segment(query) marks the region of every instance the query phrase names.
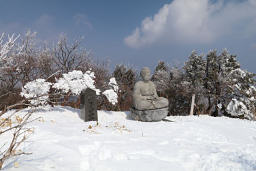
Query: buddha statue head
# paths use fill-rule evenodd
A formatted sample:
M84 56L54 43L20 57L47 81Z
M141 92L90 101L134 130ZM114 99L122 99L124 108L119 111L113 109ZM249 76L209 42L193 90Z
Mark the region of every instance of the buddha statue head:
M144 67L144 69L143 67L140 73L141 78L142 76L143 81L147 81L145 82L150 81L151 76L150 71L151 70L147 67Z

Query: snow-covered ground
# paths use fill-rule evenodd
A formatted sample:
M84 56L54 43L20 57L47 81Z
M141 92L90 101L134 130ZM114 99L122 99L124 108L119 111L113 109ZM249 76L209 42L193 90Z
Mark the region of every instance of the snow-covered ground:
M156 171L181 171L179 170L196 171L228 171L243 170L245 171L256 170L256 122L222 117L217 118L206 116L185 116L169 117L167 118L176 122L157 122L149 123L134 121L129 119L129 112L114 112L98 111L99 123L93 122L83 122L79 117L79 110L66 107L56 107L49 110L42 110L34 114L34 117L38 116L42 116L43 120L32 123L29 125L35 128L34 133L23 145L23 150L34 153L30 155L24 155L7 161L4 166L4 170L11 171L75 171L133 171L137 170Z

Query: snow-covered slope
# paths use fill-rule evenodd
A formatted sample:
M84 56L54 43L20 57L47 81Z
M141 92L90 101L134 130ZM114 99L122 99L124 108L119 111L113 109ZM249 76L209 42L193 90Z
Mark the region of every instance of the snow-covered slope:
M162 122L146 123L135 121L129 119L129 112L114 112L98 111L99 123L93 122L83 122L79 117L79 110L66 107L56 107L49 110L42 110L34 114L34 116L42 116L44 120L35 122L30 125L35 128L35 132L24 145L24 151L34 153L31 155L20 156L17 158L9 160L4 166L4 170L13 171L49 171L53 170L62 171L123 171L145 170L150 171L178 171L182 170L193 171L220 171L243 170L245 171L256 170L256 122L244 120L225 118L227 117L216 118L205 116L189 116L169 117L167 118L176 122Z

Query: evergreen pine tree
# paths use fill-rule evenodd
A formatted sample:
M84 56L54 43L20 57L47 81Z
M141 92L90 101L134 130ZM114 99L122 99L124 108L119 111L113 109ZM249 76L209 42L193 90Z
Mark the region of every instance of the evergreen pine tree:
M166 65L164 61L159 61L157 67L156 65L155 72L156 72L160 70L164 71L168 71L168 67Z
M220 83L220 77L219 77L221 73L221 64L217 55L217 51L216 50L212 50L207 54L207 58L204 83L206 90L208 99L208 107L207 112L213 115L214 116L218 116L218 111L219 97L221 92Z
M134 70L131 68L129 68L124 65L116 65L113 75L116 79L117 83L118 83L120 92L118 94L119 98L119 102L118 106L120 110L129 110L130 107L132 102L131 96L135 82L136 78L136 74Z
M224 49L220 56L217 58L219 58L218 60L221 66L221 69L223 77L227 76L230 72L236 69L240 68L240 65L236 58L236 55L229 54L228 50L226 49Z
M159 93L163 92L162 93L167 89L168 89L170 81L170 75L168 67L165 63L166 62L160 61L159 61L158 65L156 67L154 72L152 76L152 80L155 84L158 92Z
M203 60L203 55L198 55L196 51L192 51L191 55L190 55L188 60L185 64L183 68L185 72L185 80L188 84L189 88L189 93L190 91L191 95L196 97L195 100L196 101L195 103L197 107L199 107L198 100L199 102L199 98L201 98L204 91L203 82L204 77L205 75L205 71L206 63L204 59Z
M256 75L253 73L238 68L230 72L229 77L229 87L231 88L232 92L229 99L231 99L227 106L227 111L229 115L237 117L240 117L252 120L252 119L256 119L255 117L256 95L256 89L255 84L256 82L255 77Z
M175 67L174 67L170 69L170 80L169 97L169 101L170 105L169 109L171 114L178 115L187 115L189 112L190 108L191 94L189 90L189 86L185 80L185 74L182 69Z
M189 57L189 59L186 63L185 61L185 65L183 68L185 72L186 81L189 83L194 92L198 93L201 89L203 85L203 80L205 73L206 62L205 61L203 58L203 55L199 55L195 52L197 51L192 51L192 53Z
M225 116L227 113L226 108L228 104L232 98L232 96L234 93L232 88L230 88L230 85L232 85L233 79L231 78L229 78L231 72L241 67L240 66L240 65L236 58L236 55L233 55L229 53L227 49L224 49L220 55L218 57L218 63L220 71L218 80L219 80L220 85L219 100L218 98L219 107Z
M246 118L253 119L253 111L255 111L255 94L256 90L255 86L255 74L240 69L240 65L236 58L236 55L231 55L225 48L222 53L218 57L216 50L209 52L207 56L206 73L205 82L205 86L208 91L207 92L209 107L209 112L213 112L212 115L217 117L219 114L219 108L221 108L224 115L227 114L230 116L238 115Z

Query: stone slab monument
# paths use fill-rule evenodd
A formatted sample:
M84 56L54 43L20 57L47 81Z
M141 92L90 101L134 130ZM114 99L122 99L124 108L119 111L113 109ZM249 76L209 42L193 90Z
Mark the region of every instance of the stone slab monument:
M80 107L81 111L80 116L85 122L90 121L98 121L97 109L96 92L93 90L89 88L88 88L84 90L83 90L80 95Z
M145 122L160 121L165 118L168 114L168 106L169 104L168 99L161 97L158 96L156 90L154 83L150 80L151 76L150 74L150 70L148 67L144 67L140 73L141 78L142 76L142 81L139 81L135 83L133 94L133 105L131 109L131 117L135 120L143 121Z

